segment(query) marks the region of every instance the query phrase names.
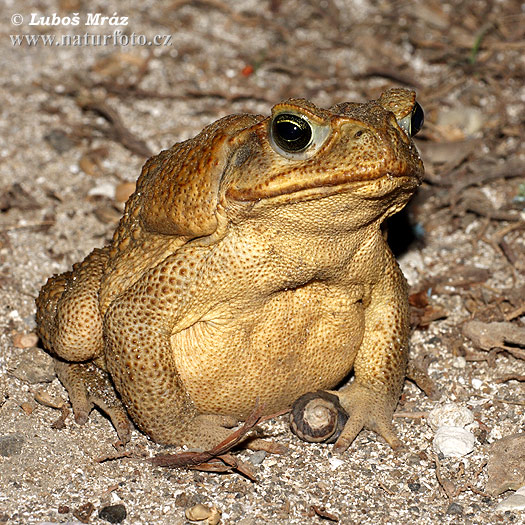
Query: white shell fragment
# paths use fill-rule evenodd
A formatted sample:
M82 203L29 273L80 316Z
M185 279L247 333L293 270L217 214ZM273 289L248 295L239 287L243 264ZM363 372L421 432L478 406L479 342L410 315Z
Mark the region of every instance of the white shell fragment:
M332 471L335 471L336 470L346 462L340 459L341 458L332 457L328 459L330 466L330 467Z
M514 511L519 510L525 510L525 486L519 489L512 495L498 504L496 508L496 512Z
M107 182L102 182L96 186L92 187L88 192L88 196L102 197L106 197L110 199L114 199L115 195L115 185L111 183Z
M441 427L446 426L464 427L474 421L474 415L470 410L454 403L445 403L447 404L437 406L428 414L427 422L432 429L436 430Z
M202 504L198 504L194 506L185 510L185 514L186 518L192 521L201 521L206 519L210 516L211 512L211 508Z
M185 515L188 520L193 521L202 521L206 520L206 525L217 525L220 521L222 512L214 506L210 508L207 506L202 504L198 504L194 506L185 510Z
M433 442L433 448L436 453L441 453L446 457L461 457L466 455L473 451L475 442L475 436L467 430L458 426L441 426L436 432Z
M214 506L213 505L211 515L208 517L207 522L208 525L216 525L220 523L222 512L219 510Z

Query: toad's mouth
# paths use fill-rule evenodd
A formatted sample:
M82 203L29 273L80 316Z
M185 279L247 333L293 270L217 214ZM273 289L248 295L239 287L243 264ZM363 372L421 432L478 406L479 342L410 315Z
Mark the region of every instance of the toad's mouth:
M239 201L273 201L294 202L321 198L340 193L358 193L364 198L376 199L395 192L413 192L422 182L424 170L421 161L414 166L399 165L400 169L368 171L366 173L344 170L333 170L329 173L322 172L308 179L301 179L294 182L280 175L266 181L262 184L250 187L230 187L226 192L227 199Z

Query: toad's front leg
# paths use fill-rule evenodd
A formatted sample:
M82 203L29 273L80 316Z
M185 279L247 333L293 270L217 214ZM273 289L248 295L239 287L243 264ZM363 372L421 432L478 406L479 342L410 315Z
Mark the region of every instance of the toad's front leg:
M310 400L307 410L293 410L300 405L298 400L292 411L292 429L300 428L298 435L308 441L322 441L309 438L310 428L316 425L323 431L332 432L331 422L342 426L342 430L334 445L335 450L341 452L347 449L363 428L371 429L380 435L395 449L400 448L402 443L397 436L392 424L393 413L398 402L405 376L408 353L409 321L407 289L406 282L391 253L381 280L373 287L370 300L365 313L365 330L362 342L354 363L354 381L340 390L329 392L338 398L340 405L324 393L318 393L319 402ZM348 417L347 421L341 425L341 406ZM311 418L309 426L305 424L304 417ZM330 426L329 431L324 429L326 425ZM334 413L340 417L334 419Z

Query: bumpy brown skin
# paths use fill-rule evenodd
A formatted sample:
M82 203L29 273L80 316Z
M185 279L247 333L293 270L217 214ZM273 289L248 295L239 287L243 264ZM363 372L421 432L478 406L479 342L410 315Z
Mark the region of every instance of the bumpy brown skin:
M408 315L406 283L379 229L384 219L403 207L421 180L423 167L415 146L397 122L412 113L415 93L399 89L384 93L380 99L363 104L343 103L325 111L304 100L290 100L275 106L272 113L290 112L305 116L323 136L302 155L284 155L269 138L271 117L235 114L213 123L192 139L176 145L147 161L110 245L93 252L70 272L50 278L37 299L37 322L44 345L57 357L57 372L70 393L77 420L85 422L94 401L109 413L122 439L130 437L124 412L111 388L102 387L102 368L108 371L129 415L139 428L159 443L211 447L229 434L228 427L248 416L258 401L268 414L288 407L305 392L336 387L354 368L355 380L336 393L350 417L335 447L345 450L364 426L378 432L394 447L400 444L391 423L404 378L407 359Z

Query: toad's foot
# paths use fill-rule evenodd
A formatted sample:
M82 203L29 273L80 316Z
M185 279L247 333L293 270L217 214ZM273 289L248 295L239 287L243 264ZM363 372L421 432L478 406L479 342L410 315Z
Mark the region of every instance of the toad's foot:
M404 446L397 436L392 424L392 418L397 399L385 392L377 391L355 382L338 392L330 392L338 397L341 404L348 415L348 420L334 446L334 450L340 453L345 451L352 443L362 429L366 428L372 430L384 438L394 451Z
M231 416L213 415L198 415L194 419L188 426L184 441L191 448L206 451L211 450L226 441L232 441L236 442L230 446L233 448L244 448L252 450L262 450L272 453L284 453L285 448L255 436L250 432L239 437L237 432L231 429L239 423L237 419Z
M92 363L71 363L55 360L55 370L60 380L68 392L76 423L85 424L93 407L97 405L110 419L120 440L125 444L130 440L131 426L128 416L121 402L117 396L107 373Z
M194 417L194 419L187 425L181 438L178 439L190 448L205 451L213 448L228 438L232 433L232 428L238 424L236 417L211 414L202 414Z

